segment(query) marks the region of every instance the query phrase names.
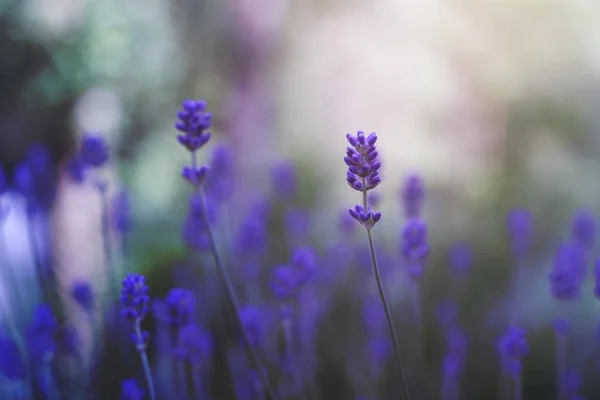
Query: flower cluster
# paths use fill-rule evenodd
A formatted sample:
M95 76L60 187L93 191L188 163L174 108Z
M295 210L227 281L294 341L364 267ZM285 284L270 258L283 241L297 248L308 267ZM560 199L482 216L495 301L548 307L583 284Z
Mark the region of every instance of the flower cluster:
M558 249L555 256L553 268L549 275L552 296L560 300L565 300L574 299L579 296L583 277L586 265L585 257L580 248L568 243L564 243Z
M497 350L502 363L502 368L505 373L514 378L516 378L522 373L522 364L523 358L529 354L529 345L526 338L526 332L522 329L511 325L508 329L500 338L497 345Z
M149 288L146 283L146 279L144 276L137 274L129 274L122 280L121 302L124 307L122 313L126 318L133 322L141 321L146 315L149 309L150 297L148 294Z
M381 180L379 173L382 164L378 159L378 153L375 146L377 140L377 136L374 132L366 137L363 131L358 131L356 135L347 134L346 137L350 145L347 147L346 154L344 161L348 167L346 179L348 184L355 190L362 192L366 197L366 192L376 187L380 184ZM365 198L363 206L357 205L352 209L348 210L351 216L369 231L381 218L381 212L372 212Z
M110 157L110 149L103 136L99 134L91 133L87 133L83 135L78 153L69 161L68 170L72 179L79 183L83 182L86 173L89 168L97 168L101 167L107 163Z
M192 153L193 159L192 165L184 167L182 171L182 176L191 184L198 189L206 177L207 169L205 166L197 166L195 162L195 153L207 143L211 139L211 134L207 130L211 127L212 117L211 113L206 112L206 102L201 100L187 100L182 103L182 109L178 111L177 116L179 121L175 124L175 128L181 132L178 136L179 143Z
M358 131L356 136L347 133L346 137L351 146L347 147L346 155L344 161L348 167L347 178L348 184L354 189L361 192L370 190L378 186L381 181L379 174L381 163L378 159L378 153L375 146L377 139L376 133L371 133L367 138L363 131Z

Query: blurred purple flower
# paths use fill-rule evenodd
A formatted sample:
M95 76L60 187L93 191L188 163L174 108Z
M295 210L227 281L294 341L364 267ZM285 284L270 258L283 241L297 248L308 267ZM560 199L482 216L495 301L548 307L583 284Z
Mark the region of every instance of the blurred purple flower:
M20 163L16 167L14 179L16 187L20 192L30 202L30 206L36 205L46 209L51 206L56 196L57 178L56 171L52 164L50 154L47 148L41 145L34 145L29 148L26 158Z
M531 245L533 234L533 217L530 211L524 208L514 208L508 212L506 219L506 227L511 251L514 257L521 258L525 256Z
M205 184L205 188L208 196L214 200L219 204L230 198L233 192L234 182L234 160L231 148L226 145L219 145L213 150L210 163L210 174L207 175Z
M256 347L261 347L263 343L263 318L262 311L257 308L252 306L247 305L240 308L240 318L243 326L246 332L251 346Z
M88 312L90 312L94 309L95 305L95 296L90 282L80 280L73 283L71 290L71 296L82 308Z
M530 350L529 345L526 339L526 332L522 329L511 325L504 334L500 338L497 344L497 350L500 357L503 371L507 374L513 377L517 377L521 374L523 358L527 356Z
M2 355L0 358L0 374L4 375L8 380L15 381L21 381L25 379L27 375L27 367L20 353L17 343L12 339L3 335L0 335L0 354Z
M291 264L296 270L297 281L299 286L302 286L306 284L311 280L317 269L317 256L313 249L309 247L299 247L293 250Z
M555 255L553 269L549 275L552 296L560 300L567 300L576 298L579 296L585 269L585 258L580 248L564 242L558 249Z
M574 243L580 246L585 250L591 250L595 243L597 227L595 217L590 213L584 210L580 210L573 217L571 225L571 237Z
M419 175L409 175L405 180L403 185L401 194L406 218L417 218L421 217L424 200L425 192L423 180Z
M33 318L26 332L26 339L27 347L30 357L38 363L45 362L50 362L54 357L58 346L57 339L59 328L59 324L50 307L45 304L35 306Z
M132 378L121 381L121 400L143 400L145 396L145 390L138 386L137 380L135 378Z
M425 223L417 219L410 219L405 225L402 232L401 249L401 255L408 269L408 273L412 278L417 279L422 277L424 272L424 264L429 254L429 247L427 235L427 227Z
M277 196L283 200L289 201L296 197L298 192L298 172L294 163L290 161L282 162L272 168L272 185Z
M172 288L169 292L166 298L167 314L168 318L172 325L180 328L189 324L192 320L195 309L195 297L190 290L181 288Z
M212 337L209 332L204 329L199 325L194 323L190 323L181 328L179 335L179 340L175 351L175 355L180 358L189 359L195 362L202 360L209 360L214 350L214 342Z
M470 271L473 264L473 253L472 249L469 245L465 244L457 244L452 246L449 252L449 256L451 268L454 274L459 277L466 277Z
M297 294L298 286L298 278L295 269L290 265L279 265L273 271L273 276L271 284L271 289L277 300L284 301L288 301Z

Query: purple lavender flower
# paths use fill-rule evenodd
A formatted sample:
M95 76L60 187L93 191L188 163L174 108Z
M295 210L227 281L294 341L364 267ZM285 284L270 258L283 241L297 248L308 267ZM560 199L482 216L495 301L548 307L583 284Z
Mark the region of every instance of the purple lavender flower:
M261 347L263 342L262 322L262 318L261 311L257 308L252 306L246 305L240 309L240 313L241 321L249 339L251 346L256 347Z
M239 258L254 259L260 257L267 252L269 248L268 231L265 220L258 215L253 209L250 212L242 222L236 240L236 252Z
M26 341L29 354L32 359L39 363L49 362L53 359L57 349L57 336L59 329L59 324L50 307L45 304L40 304L34 308L34 315L26 333Z
M391 346L389 340L385 337L378 336L374 336L367 341L367 351L369 355L376 365L382 364L385 360L391 353Z
M469 272L473 264L473 252L470 246L463 244L456 244L451 248L449 253L450 263L452 270L456 276L462 277L466 276Z
M284 301L290 301L296 294L299 286L298 277L293 266L289 265L279 265L273 271L273 278L271 284L271 289L277 300Z
M231 148L226 145L218 145L212 152L210 163L210 173L206 178L205 187L208 197L209 197L219 204L225 201L231 197L233 191L234 181L234 160Z
M122 280L121 302L124 307L122 313L127 318L133 322L139 322L145 317L149 309L150 299L148 294L149 288L146 283L146 279L144 276L137 274L129 274Z
M166 298L167 313L170 321L173 325L180 328L190 323L195 309L195 297L191 291L183 288L172 288L169 292Z
M422 277L424 272L424 264L429 254L429 246L427 236L427 227L425 223L417 219L410 219L405 225L403 229L401 246L402 252L402 257L408 267L408 271L411 277L415 279L418 279Z
M585 268L585 258L580 248L574 246L570 244L562 244L558 249L555 256L553 269L549 275L551 287L551 292L554 297L560 300L567 300L576 298L579 296Z
M110 159L110 150L104 138L99 134L87 133L83 135L79 155L84 164L93 167L101 167Z
M351 146L347 148L346 155L344 161L348 167L347 178L348 184L354 189L361 192L370 190L378 186L381 181L379 174L381 164L378 159L378 153L375 146L377 139L377 135L373 132L367 138L363 131L358 131L356 136L347 133L346 137Z
M207 225L204 219L204 214L203 210L202 197L197 193L193 193L190 199L190 204L187 217L184 221L182 229L182 235L184 243L192 249L201 252L208 251L210 248L210 239L207 232ZM213 216L209 213L209 217Z
M70 160L67 169L72 179L79 183L84 181L86 172L90 168L97 168L101 167L107 163L110 157L110 149L104 138L99 134L87 133L83 135L78 153Z
M175 124L175 128L183 133L178 135L178 139L181 144L192 153L198 150L210 140L211 135L207 130L211 127L212 117L211 113L206 112L206 102L199 100L187 100L182 103L182 108L177 114L179 121Z
M596 229L597 231L596 221L593 215L584 210L581 210L575 214L572 220L571 227L571 237L574 243L580 246L585 250L589 250L593 248L596 237Z
M179 341L176 350L176 356L194 361L205 360L211 357L214 347L214 342L212 337L209 332L204 329L199 325L194 323L190 323L182 328L179 335Z
M0 334L0 354L2 355L0 358L0 374L4 375L8 379L12 381L20 381L25 379L27 374L27 368L21 355L17 343L12 339Z
M402 190L402 197L404 208L406 218L416 218L421 216L425 193L423 180L417 175L409 175L405 181Z
M282 162L275 166L272 171L272 185L275 192L280 199L287 201L292 200L298 194L298 172L294 163L288 161Z
M121 400L143 400L145 396L146 391L142 388L138 386L138 381L134 378L129 378L121 382Z
M309 247L301 247L294 249L292 255L292 260L291 264L296 270L297 281L299 286L303 286L309 282L315 273L317 268L317 257L313 249Z
M518 378L521 375L523 358L529 354L529 345L526 339L526 334L524 330L514 326L510 326L504 334L500 338L497 345L497 350L500 357L503 371L507 374L514 378Z
M127 318L134 323L134 332L131 337L141 358L145 374L151 400L156 400L152 375L146 351L149 335L147 331L142 331L141 326L141 322L149 310L150 298L148 294L149 288L146 283L145 277L138 274L128 274L123 280L122 285L121 298L121 302L124 307L122 314Z
M95 306L95 297L92 286L89 282L85 281L77 281L72 285L71 292L71 296L82 308L88 312L92 311Z
M35 204L43 208L49 207L55 199L57 178L55 169L53 168L51 156L47 148L41 145L34 145L29 148L26 159L17 165L14 178L16 187L25 197L30 203Z
M365 210L362 206L356 205L354 209L349 209L349 213L351 216L368 230L372 229L375 224L381 219L381 212L374 212L369 209Z
M533 217L530 211L524 208L514 208L507 214L506 221L506 227L511 251L515 257L520 258L524 256L530 248L533 235Z
M192 153L192 165L186 166L182 169L182 177L197 189L203 184L206 177L208 169L204 166L200 166L196 165L196 152L210 140L211 135L207 130L211 127L212 114L205 112L206 108L206 102L199 100L187 100L182 103L182 108L177 114L179 121L175 125L176 129L183 133L178 136L179 142Z

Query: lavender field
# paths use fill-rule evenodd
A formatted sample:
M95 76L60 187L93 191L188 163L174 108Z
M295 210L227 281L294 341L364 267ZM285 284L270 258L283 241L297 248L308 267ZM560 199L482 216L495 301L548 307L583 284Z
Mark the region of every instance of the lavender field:
M50 399L207 400L584 400L600 399L600 257L598 242L600 139L598 119L600 78L593 4L578 0L571 3L377 0L372 2L200 1L163 0L120 2L7 0L0 4L0 359L0 400Z

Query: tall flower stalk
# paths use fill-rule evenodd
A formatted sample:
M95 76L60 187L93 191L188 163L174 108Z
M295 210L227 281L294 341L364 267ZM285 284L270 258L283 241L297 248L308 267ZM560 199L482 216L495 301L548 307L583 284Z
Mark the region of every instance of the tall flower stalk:
M381 218L381 213L372 211L369 206L367 194L369 190L374 189L382 181L378 174L382 164L378 159L378 153L375 146L378 137L374 132L367 136L362 131L358 131L356 135L347 134L346 137L350 145L347 149L344 161L348 167L347 176L347 182L353 189L362 193L362 205L357 205L349 211L350 215L366 229L370 256L373 271L382 305L384 310L393 347L396 362L402 381L402 390L404 398L408 400L411 398L409 392L401 354L390 309L383 286L378 265L372 232L371 231L374 226Z
M267 393L271 399L276 399L275 394L262 367L258 357L252 347L247 333L241 319L240 312L240 303L235 292L231 279L216 244L215 237L208 214L206 197L202 184L206 177L208 168L198 165L196 152L210 140L211 134L207 131L211 126L212 114L206 111L206 103L202 101L187 100L182 103L182 108L177 115L179 120L175 125L176 129L183 133L177 136L179 141L191 154L191 165L183 168L182 175L195 189L201 203L201 212L205 230L218 274L225 288L227 298L245 342L245 348L260 378Z
M149 336L148 332L142 330L141 326L141 322L149 311L150 298L148 294L149 287L146 284L145 277L137 274L128 274L122 281L121 301L123 306L122 314L134 324L134 331L131 337L141 358L149 392L150 400L156 400L153 380L146 349Z

